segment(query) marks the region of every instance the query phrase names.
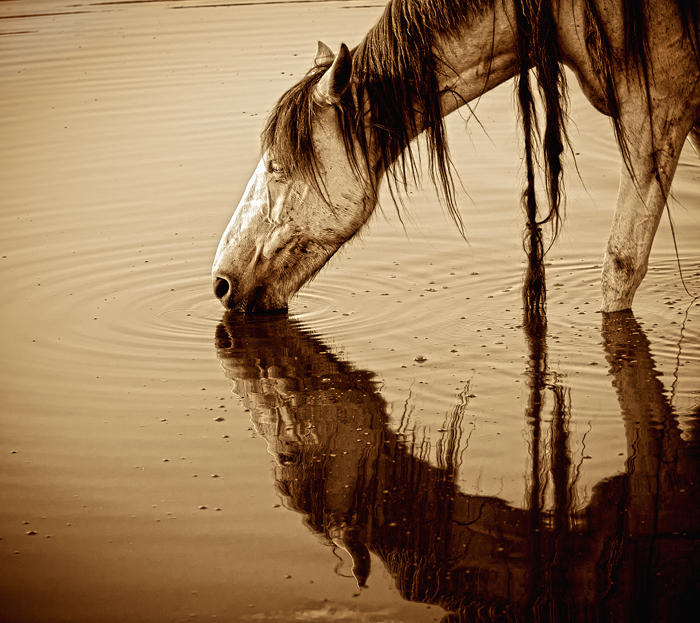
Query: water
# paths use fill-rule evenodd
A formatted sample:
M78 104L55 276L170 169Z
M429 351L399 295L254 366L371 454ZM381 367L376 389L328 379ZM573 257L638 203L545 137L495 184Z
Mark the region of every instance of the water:
M447 611L507 613L538 598L565 601L581 620L595 620L601 593L614 620L639 620L637 607L651 618L697 596L697 420L700 401L700 306L682 290L668 220L659 228L648 275L635 300L635 316L604 323L599 313L599 271L616 194L619 158L607 121L590 107L572 82L571 133L580 177L570 168L565 229L549 255L548 335L527 336L521 327L520 156L511 84L484 96L475 109L480 124L456 115L449 122L454 158L465 189L460 200L468 241L461 238L428 187L411 191L400 219L387 196L361 239L354 241L293 301L288 318L227 319L211 291L210 268L217 242L257 162L259 130L276 97L310 66L319 37L333 47L356 43L381 13L383 2L263 3L18 1L0 3L0 260L2 268L0 619L8 621L171 621L215 618L228 621L441 621ZM673 216L686 285L700 293L699 162L688 146L674 181Z

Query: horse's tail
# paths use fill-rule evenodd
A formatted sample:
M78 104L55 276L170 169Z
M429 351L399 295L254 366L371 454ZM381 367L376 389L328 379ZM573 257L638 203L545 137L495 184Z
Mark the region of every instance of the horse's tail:
M556 36L556 26L551 2L532 2L528 0L520 0L516 5L516 17L518 24L518 46L520 69L517 84L518 99L524 138L526 174L526 186L522 197L527 220L524 246L529 261L523 289L523 297L526 323L545 313L546 301L545 271L544 264L545 246L543 240L542 226L549 223L553 229L552 241L557 237L561 222L562 168L561 156L568 139L565 128L566 108L566 84L561 64L561 53ZM535 186L535 171L537 160L535 149L540 145L544 156L542 162L549 208L546 215L540 217ZM545 124L544 135L540 133L534 97L530 83L529 73L532 66L536 71L538 89L543 103Z

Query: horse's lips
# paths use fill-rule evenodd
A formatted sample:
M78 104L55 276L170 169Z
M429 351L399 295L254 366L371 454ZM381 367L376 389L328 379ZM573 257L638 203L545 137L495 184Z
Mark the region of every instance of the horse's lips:
M285 313L288 307L286 301L278 300L271 296L269 290L263 283L254 287L248 294L243 297L232 297L224 306L232 313L255 314L264 314Z
M263 309L256 309L260 301L264 294L264 286L257 286L254 290L248 302L245 307L245 312L249 312L266 311Z

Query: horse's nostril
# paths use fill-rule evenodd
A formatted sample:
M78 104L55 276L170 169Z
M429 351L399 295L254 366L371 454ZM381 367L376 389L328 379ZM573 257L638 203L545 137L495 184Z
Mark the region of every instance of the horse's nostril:
M227 295L230 289L230 285L228 281L224 278L217 277L214 282L214 292L218 299L223 299Z

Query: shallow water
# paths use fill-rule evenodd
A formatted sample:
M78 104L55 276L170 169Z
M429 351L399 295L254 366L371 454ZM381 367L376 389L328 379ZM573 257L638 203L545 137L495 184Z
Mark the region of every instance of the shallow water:
M570 168L565 229L549 255L548 334L527 336L521 327L520 158L511 84L482 97L474 119L450 118L453 153L465 190L460 201L469 241L464 242L428 187L410 193L400 219L387 196L366 232L350 245L293 301L288 318L227 319L211 292L210 264L219 238L256 164L260 126L277 97L310 66L316 41L356 43L381 13L383 2L79 2L0 2L0 237L2 352L0 500L0 618L4 621L171 621L215 618L227 621L441 621L447 611L478 612L484 621L535 602L565 604L584 621L604 611L615 621L649 619L698 598L698 420L700 405L700 305L682 289L668 220L662 222L633 316L604 321L599 313L599 271L616 194L619 159L609 126L572 85L571 130L579 176ZM685 282L691 293L700 293L699 161L688 147L674 181L673 217Z

